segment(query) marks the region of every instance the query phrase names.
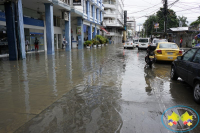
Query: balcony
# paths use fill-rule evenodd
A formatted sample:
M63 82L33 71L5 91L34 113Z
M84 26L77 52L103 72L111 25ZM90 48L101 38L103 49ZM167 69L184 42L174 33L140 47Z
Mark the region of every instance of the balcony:
M93 17L91 15L90 17L90 21L93 21Z
M87 20L87 14L85 12L83 15L85 20L86 18Z
M94 22L97 23L97 19L95 17Z
M107 8L112 9L116 9L116 5L114 1L113 4L109 4L108 2L104 2L104 8L107 9Z
M104 18L117 18L116 13L115 11L105 11Z
M62 9L60 10L65 9L70 10L71 9L70 6L70 0L52 0L52 3L56 5L58 5L58 9Z
M105 34L108 36L123 36L121 34L114 32L108 32L111 34Z

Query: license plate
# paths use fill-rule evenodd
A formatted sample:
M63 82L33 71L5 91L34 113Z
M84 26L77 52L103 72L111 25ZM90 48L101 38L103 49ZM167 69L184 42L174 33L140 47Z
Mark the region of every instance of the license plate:
M169 55L173 55L173 53L171 52L166 53Z
M140 45L144 45L146 44L142 44Z
M129 43L126 44L129 45Z
M173 57L168 57L168 59L173 59Z
M150 59L153 59L155 57L153 56L149 56Z

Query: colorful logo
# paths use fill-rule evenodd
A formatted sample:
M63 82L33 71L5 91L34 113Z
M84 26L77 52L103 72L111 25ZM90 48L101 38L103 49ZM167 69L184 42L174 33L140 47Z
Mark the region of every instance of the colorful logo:
M199 122L199 116L197 112L193 109L189 107L180 105L176 106L174 106L166 110L162 115L161 120L164 126L169 130L175 132L187 132L194 129L198 124Z

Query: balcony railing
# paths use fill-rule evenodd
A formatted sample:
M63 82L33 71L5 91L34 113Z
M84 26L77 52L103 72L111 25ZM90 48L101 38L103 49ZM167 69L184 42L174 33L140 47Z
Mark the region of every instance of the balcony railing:
M63 2L69 5L70 5L70 0L57 0Z

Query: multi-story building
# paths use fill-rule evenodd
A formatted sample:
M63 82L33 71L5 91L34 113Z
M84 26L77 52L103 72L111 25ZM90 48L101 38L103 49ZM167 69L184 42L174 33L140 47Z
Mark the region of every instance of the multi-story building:
M134 17L127 17L127 27L128 35L127 33L128 37L128 38L133 39L136 35L136 22Z
M30 46L28 47L28 51L34 51L35 49L34 44L36 37L39 41L39 50L47 51L48 54L54 54L54 50L62 47L62 43L65 39L67 43L65 48L67 51L75 47L82 49L84 40L85 39L91 40L96 34L100 34L101 27L101 23L103 19L104 6L103 5L102 0L22 0L1 0L0 3L0 55L5 54L9 54L10 60L16 60L19 54L23 58L25 58L25 42L27 39L30 43Z
M124 13L123 6L124 8L123 1L121 0L104 0L104 11L105 11L103 24L106 26L106 30L110 33L108 34L104 34L106 35L108 39L112 41L112 43L122 43L122 32L124 29Z

